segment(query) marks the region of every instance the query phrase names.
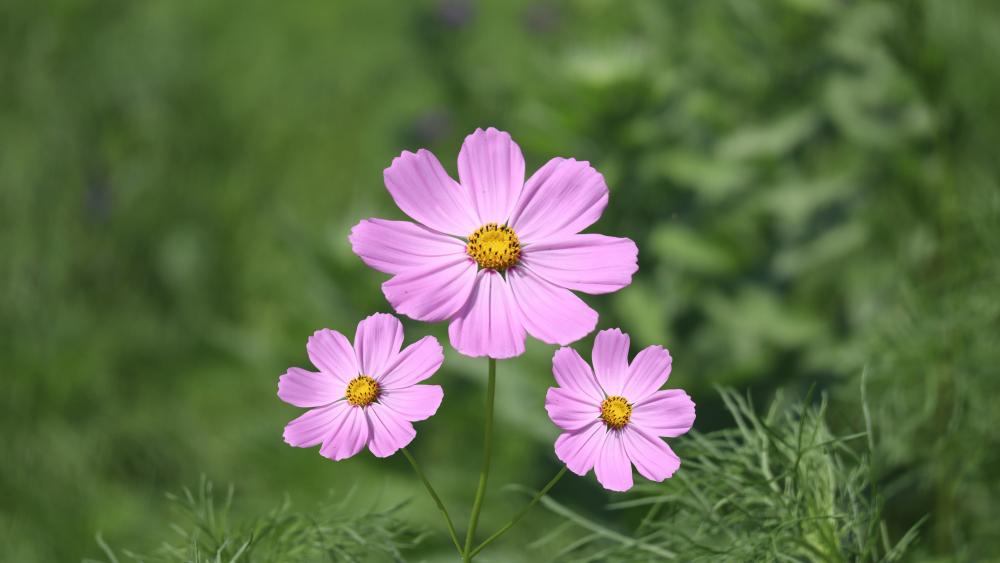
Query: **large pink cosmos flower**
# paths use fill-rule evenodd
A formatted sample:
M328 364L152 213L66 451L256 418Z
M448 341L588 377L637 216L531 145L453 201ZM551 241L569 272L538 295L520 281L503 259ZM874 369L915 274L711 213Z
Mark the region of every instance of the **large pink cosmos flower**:
M633 486L632 465L646 478L658 482L670 477L680 467L680 460L660 437L676 437L689 431L695 419L695 404L683 390L658 390L669 378L672 356L661 346L650 346L640 352L630 364L628 360L629 336L616 329L598 332L593 349L593 369L571 348L561 348L556 352L553 361L553 372L559 387L549 389L546 398L546 408L552 421L564 431L555 442L555 452L571 471L582 476L594 468L598 480L605 488L616 491L626 491Z
M637 266L637 247L630 239L579 233L599 219L608 201L608 190L602 176L587 163L558 157L551 160L524 182L524 156L508 134L492 128L476 131L467 137L458 156L459 183L453 180L430 151L403 152L384 173L385 185L398 206L416 222L366 219L354 227L350 236L353 250L368 265L393 277L382 285L385 296L398 313L427 322L450 320L449 335L453 347L464 355L506 358L523 354L526 332L547 343L566 345L592 332L599 315L569 290L595 294L613 292L629 284Z
M310 447L322 444L320 455L339 461L354 455L367 445L374 456L387 457L411 442L417 433L410 422L427 419L436 412L443 398L441 386L419 384L438 370L443 361L443 348L434 337L428 336L401 350L403 330L400 320L389 314L375 314L363 320L357 327L354 347L342 333L327 329L316 331L307 343L307 351L311 362L319 369L318 373L292 367L279 378L278 395L286 403L311 409L288 424L284 431L284 440L294 447Z

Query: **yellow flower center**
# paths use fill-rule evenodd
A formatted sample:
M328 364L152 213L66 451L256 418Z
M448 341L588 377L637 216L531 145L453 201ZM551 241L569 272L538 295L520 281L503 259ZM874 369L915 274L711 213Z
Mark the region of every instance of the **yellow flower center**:
M482 268L502 271L515 265L520 260L521 250L519 239L510 227L493 223L488 223L478 229L469 236L466 251Z
M613 396L605 399L601 404L601 418L611 429L620 429L627 425L630 419L632 408L624 397L618 396Z
M363 407L369 405L377 399L380 391L378 383L372 378L366 375L360 375L349 382L345 396L350 405Z

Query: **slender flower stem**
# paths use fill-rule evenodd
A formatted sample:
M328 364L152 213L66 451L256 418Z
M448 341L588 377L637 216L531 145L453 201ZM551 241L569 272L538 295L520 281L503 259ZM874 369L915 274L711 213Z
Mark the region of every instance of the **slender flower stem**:
M450 536L456 548L461 556L465 556L458 539L455 527L445 506L433 487L428 480L409 451L404 447L402 451L404 455L425 487L445 519Z
M489 357L487 392L485 408L485 423L483 447L484 447L483 463L480 474L478 485L466 536L465 547L463 553L463 562L468 563L473 559L473 546L480 513L484 500L491 460L494 400L495 396L496 374L496 360Z
M470 553L470 558L476 555L491 543L500 537L520 521L541 498L545 496L558 482L566 474L567 468L564 466L541 490L537 492L528 504L507 523L496 532L485 540Z

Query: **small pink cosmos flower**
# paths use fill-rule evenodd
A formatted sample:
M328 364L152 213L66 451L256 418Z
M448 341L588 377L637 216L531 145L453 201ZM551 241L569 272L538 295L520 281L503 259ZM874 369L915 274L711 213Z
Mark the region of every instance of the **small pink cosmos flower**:
M322 444L320 454L335 461L356 455L365 445L376 457L387 457L411 442L417 433L410 422L427 419L436 412L443 398L441 386L419 384L438 370L443 361L443 349L435 337L427 336L402 350L403 328L399 320L389 314L375 314L358 323L354 346L339 332L327 329L318 330L307 341L307 351L311 362L319 369L319 373L293 367L279 378L278 395L285 403L311 409L288 424L284 431L284 440L294 447L310 447Z
M633 486L632 465L645 477L658 482L670 477L680 467L680 460L660 437L676 437L689 431L695 419L695 405L685 392L677 389L658 390L669 378L672 356L661 346L650 346L640 352L630 364L628 360L629 336L617 329L598 332L593 349L593 369L571 348L561 348L554 354L553 372L559 387L549 389L546 398L546 408L552 421L564 431L555 442L555 452L571 471L583 477L594 467L597 480L608 490L625 491Z
M478 129L466 138L458 157L459 183L453 180L430 151L403 152L384 173L385 185L400 209L417 222L366 219L354 227L349 238L353 249L366 264L393 277L382 285L384 295L398 313L426 322L450 321L449 335L452 346L465 356L507 358L523 354L526 333L547 343L568 345L593 331L599 315L570 290L594 294L610 293L628 285L637 269L637 247L630 239L579 233L599 219L608 202L608 189L602 176L586 162L555 157L524 182L525 164L521 151L508 134L489 127L486 131Z

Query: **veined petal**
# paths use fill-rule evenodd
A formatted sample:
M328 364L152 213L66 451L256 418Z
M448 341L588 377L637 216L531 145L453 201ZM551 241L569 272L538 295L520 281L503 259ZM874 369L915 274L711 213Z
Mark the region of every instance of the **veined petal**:
M518 305L523 324L528 333L541 341L551 344L567 345L587 335L597 326L598 314L578 297L568 290L545 281L527 268L518 266L507 271L507 279L514 297Z
M382 285L383 293L396 312L417 320L428 322L437 322L451 318L467 303L476 283L476 264L470 257L462 256L449 260L411 269L397 275Z
M335 427L324 440L319 454L336 461L351 457L359 452L367 444L370 437L370 428L363 408L347 406L346 412Z
M299 368L293 367L288 369L286 373L279 378L278 389L278 396L285 402L298 407L318 407L330 404L345 397L346 385L342 380L323 372L312 372Z
M353 347L348 339L342 334L336 331L328 329L322 329L315 332L307 341L307 352L311 362L323 372L339 380L345 385L361 372Z
M602 214L608 202L608 189L603 176L587 163L573 159L553 158L531 176L526 183L509 222L524 243L542 241L548 237L564 237L578 233L598 220Z
M414 439L416 432L412 424L383 405L375 403L368 407L367 415L371 431L371 438L369 444L370 451L377 457L383 458L391 455L408 444Z
M599 418L601 413L599 405L585 395L580 395L569 389L557 388L549 388L546 396L545 407L551 420L560 428L567 431L574 431L586 427Z
M408 387L427 379L437 371L443 362L443 348L436 338L432 336L427 336L408 346L397 355L395 361L380 375L378 382L383 389L396 389Z
M595 465L595 472L597 479L605 488L613 491L624 492L633 486L632 466L626 452L621 431L610 431Z
M672 360L669 351L658 345L650 346L639 352L629 365L628 372L623 389L623 395L631 402L639 402L645 399L660 388L667 380L670 374Z
M284 441L293 447L311 447L322 443L327 436L341 425L350 408L346 401L340 401L324 407L311 409L290 422L286 426L283 433Z
M605 395L600 386L591 368L574 349L564 347L556 351L553 357L553 372L555 379L560 387L571 390L578 394L588 397L594 404L598 405L605 399Z
M460 181L463 187L469 190L481 224L490 223L505 224L509 218L524 185L524 160L520 149L509 134L491 127L485 131L478 129L466 137L458 157L458 169ZM469 234L473 230L468 230L465 234Z
M608 433L603 423L595 422L590 425L572 432L565 432L558 437L555 443L555 452L558 458L565 463L568 469L578 475L584 476L594 467L606 440Z
M592 358L595 374L598 381L605 393L610 396L621 396L628 368L629 336L616 328L599 332L595 339Z
M399 274L407 270L424 266L430 262L439 263L444 259L465 255L465 243L457 238L439 233L421 225L407 221L394 221L374 218L361 221L352 229L349 239L353 251L369 266L379 271L390 274Z
M379 396L379 402L408 421L416 421L425 420L436 413L443 399L443 388L438 385L425 385L421 384L402 388L387 390Z
M522 263L543 278L559 286L591 294L601 294L616 291L630 284L634 273L638 270L637 259L638 250L634 242L627 238L610 237L598 234L576 234L565 238L549 239L524 246L521 257Z
M513 357L523 353L525 334L517 307L507 283L500 274L492 270L481 270L477 277L476 286L466 305L459 311L449 326L449 335L452 346L463 355L474 357L486 356L497 359Z
M394 316L382 313L378 313L368 317L360 322L357 328L355 340L355 350L362 373L373 378L381 377L387 367L391 366L399 353L403 339L403 328L401 322Z
M695 405L687 393L679 389L672 389L654 392L644 400L634 404L630 422L641 430L657 436L674 437L684 434L690 430L695 420L696 414Z
M667 478L671 477L680 465L680 459L663 440L649 435L636 428L630 426L623 429L621 433L628 458L643 477L653 481L660 482Z
M480 226L469 192L469 188L461 186L450 177L433 154L421 148L415 153L404 151L384 172L385 185L396 203L408 216L432 229L448 234L465 237Z

